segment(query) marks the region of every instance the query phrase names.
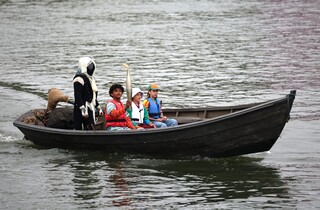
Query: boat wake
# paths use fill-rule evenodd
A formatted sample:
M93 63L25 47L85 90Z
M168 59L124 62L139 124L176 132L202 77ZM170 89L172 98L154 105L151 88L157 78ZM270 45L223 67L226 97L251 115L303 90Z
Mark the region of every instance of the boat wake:
M24 92L33 94L38 96L44 99L48 98L47 97L47 93L40 92L30 87L29 88L27 84L19 83L12 83L1 81L0 82L0 87L10 88L14 90Z
M0 133L0 142L13 142L20 141L22 140L15 137L11 136L7 136L3 134Z

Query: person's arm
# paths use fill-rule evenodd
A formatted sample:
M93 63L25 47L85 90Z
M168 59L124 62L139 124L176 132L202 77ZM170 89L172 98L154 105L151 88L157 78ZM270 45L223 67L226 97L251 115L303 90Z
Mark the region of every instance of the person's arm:
M98 92L96 92L96 104L95 108L97 108L100 116L103 116L103 111L97 99L98 97Z
M150 104L148 100L147 99L143 101L142 104L146 109L148 112L149 104Z
M75 105L78 107L80 107L84 105L84 102L82 97L83 85L79 82L74 82L74 95Z
M125 109L122 108L122 109L117 110L115 105L113 103L109 102L107 105L107 110L106 114L109 114L111 117L116 118L120 117L120 116L126 112Z
M148 119L152 121L156 121L161 122L166 120L167 119L164 115L164 117L157 118L153 118L149 116L148 115Z
M99 106L99 103L97 99L98 97L98 92L96 92L96 99L95 104L96 102L96 108L100 107Z
M148 113L148 112L145 106L143 107L144 109L144 119L143 117L144 124L148 125L153 126L153 123L149 120Z
M88 113L87 108L85 105L85 101L83 100L82 93L84 87L83 86L84 81L83 80L81 77L76 77L78 78L74 79L74 90L75 106L73 107L78 108L81 110L82 117L87 118L89 117Z
M128 115L134 127L135 126L136 128L137 124L133 121L131 120L132 118L132 109L128 108L126 109L127 113L127 117Z
M137 129L136 126L133 125L131 120L129 116L127 116L126 119L126 124L128 128L133 129Z
M123 109L117 110L115 109L111 111L110 114L111 117L116 118L120 117L121 115L125 113L125 110Z

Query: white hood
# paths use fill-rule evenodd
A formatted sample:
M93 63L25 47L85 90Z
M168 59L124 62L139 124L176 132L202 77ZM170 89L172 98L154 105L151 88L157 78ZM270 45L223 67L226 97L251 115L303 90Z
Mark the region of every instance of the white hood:
M79 60L78 68L78 72L81 73L85 74L89 76L87 70L87 66L88 68L89 64L93 63L96 69L96 64L93 59L92 59L89 57L81 57ZM95 72L95 70L92 75L93 77Z

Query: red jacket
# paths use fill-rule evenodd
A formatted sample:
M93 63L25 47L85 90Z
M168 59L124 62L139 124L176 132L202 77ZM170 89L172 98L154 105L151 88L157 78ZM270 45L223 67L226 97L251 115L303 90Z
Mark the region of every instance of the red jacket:
M125 111L124 106L120 101L120 103L114 100L108 101L112 103L116 106L116 110L112 110L108 115L106 111L105 113L106 125L106 127L112 126L113 127L128 127L132 129L134 127L129 117L126 116L126 109Z

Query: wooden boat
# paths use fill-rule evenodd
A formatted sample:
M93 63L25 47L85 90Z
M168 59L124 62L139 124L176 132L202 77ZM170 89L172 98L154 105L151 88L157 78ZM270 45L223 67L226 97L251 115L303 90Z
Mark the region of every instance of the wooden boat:
M83 131L51 128L39 125L31 125L23 122L23 119L29 116L34 116L32 111L27 112L14 121L14 125L25 135L25 139L30 141L35 144L49 147L68 148L75 149L77 148L105 150L107 152L115 152L138 153L164 156L194 156L217 157L226 157L261 152L270 150L278 138L290 116L292 105L295 98L296 91L294 90L287 95L281 98L260 103L236 106L203 108L177 109L167 109L163 111L166 116L175 118L179 121L179 126L168 128L161 128L140 130L118 131L99 130L89 131Z

